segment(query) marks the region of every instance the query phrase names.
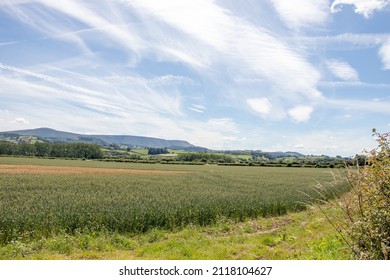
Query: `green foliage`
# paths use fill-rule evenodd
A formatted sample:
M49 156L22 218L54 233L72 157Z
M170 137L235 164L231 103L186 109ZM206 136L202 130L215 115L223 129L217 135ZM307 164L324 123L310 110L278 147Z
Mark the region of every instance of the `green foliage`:
M94 144L80 143L50 143L36 142L35 144L21 143L17 144L9 142L0 142L0 155L10 155L46 157L53 157L76 158L96 159L104 157L102 152L98 145Z
M167 154L169 153L167 148L148 148L148 155L154 155L163 154Z
M210 153L182 153L178 155L177 160L180 161L190 162L195 161L205 162L234 163L235 161L231 155L224 154Z
M349 223L348 234L351 240L351 246L357 258L366 259L389 259L390 255L390 133L379 134L373 129L373 134L377 137L378 147L369 152L367 161L367 165L357 171L349 169L349 176L354 192L353 200L346 204L346 212L349 219Z

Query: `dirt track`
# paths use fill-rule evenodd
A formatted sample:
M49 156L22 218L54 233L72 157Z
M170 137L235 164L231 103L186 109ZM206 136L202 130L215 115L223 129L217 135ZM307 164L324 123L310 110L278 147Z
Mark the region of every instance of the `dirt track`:
M0 174L168 174L179 174L188 173L190 172L176 171L150 170L121 169L107 168L78 167L52 166L26 165L16 165L0 164Z

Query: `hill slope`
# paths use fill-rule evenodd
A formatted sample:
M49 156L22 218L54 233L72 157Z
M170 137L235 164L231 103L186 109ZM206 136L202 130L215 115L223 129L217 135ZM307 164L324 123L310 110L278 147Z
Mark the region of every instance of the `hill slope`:
M136 146L139 147L162 148L166 147L169 148L175 148L188 149L188 150L200 148L193 145L186 141L180 140L168 140L156 138L125 135L91 135L71 133L62 131L58 131L50 128L36 128L38 129L20 130L10 131L4 132L0 132L0 135L7 136L11 135L24 136L35 136L45 141L52 142L80 142L95 143L101 145L108 145L112 144Z

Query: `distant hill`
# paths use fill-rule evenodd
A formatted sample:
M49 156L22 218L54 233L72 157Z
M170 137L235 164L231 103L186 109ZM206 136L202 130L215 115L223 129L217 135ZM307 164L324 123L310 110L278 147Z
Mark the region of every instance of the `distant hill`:
M50 138L69 139L74 139L79 138L80 134L71 133L67 132L59 131L53 129L47 128L36 128L38 129L19 130L4 132L0 132L0 134L8 134L24 136L36 136L42 138Z
M114 144L121 145L125 145L137 147L162 148L178 149L190 151L207 151L207 149L193 145L186 141L180 140L169 140L147 137L124 135L93 135L79 134L55 130L50 128L36 128L38 129L19 130L3 132L0 132L0 135L5 136L35 136L47 142L66 142L64 143L77 142L94 143L100 145L109 145Z

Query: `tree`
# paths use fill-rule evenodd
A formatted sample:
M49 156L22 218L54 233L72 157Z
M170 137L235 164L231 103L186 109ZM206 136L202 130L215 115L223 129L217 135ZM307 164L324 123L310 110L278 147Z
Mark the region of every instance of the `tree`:
M46 157L55 157L78 158L95 159L99 158L103 158L103 153L98 145L94 144L80 143L38 143L32 144L22 143L18 144L6 142L0 142L0 154L11 155L33 156Z
M169 152L167 148L148 148L148 155L153 155L164 154L168 154Z
M357 165L362 166L364 166L367 162L367 157L364 155L360 155L356 154L354 160L355 161Z

